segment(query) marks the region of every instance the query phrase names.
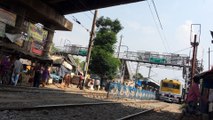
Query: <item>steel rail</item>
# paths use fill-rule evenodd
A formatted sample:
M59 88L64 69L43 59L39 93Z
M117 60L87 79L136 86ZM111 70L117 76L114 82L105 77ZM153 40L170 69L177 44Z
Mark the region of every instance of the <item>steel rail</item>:
M118 120L128 120L128 119L136 117L145 113L151 112L157 110L161 110L163 108L168 107L168 105L163 105L165 106L156 107L158 108L153 108L145 110L132 114L125 116L121 118L115 119Z
M104 102L88 103L81 103L75 104L77 103L73 104L55 104L45 105L41 105L30 107L20 107L22 108L18 107L20 108L16 107L12 107L0 108L0 111L8 110L21 111L35 110L48 109L60 108L69 107L76 107L89 106L100 105L115 104L130 103L134 103L137 101L132 102L134 101L126 101L122 102ZM147 102L140 101L139 102L145 103ZM154 100L153 103L155 102ZM151 103L150 101L149 103Z
M20 86L16 87L10 86L1 86L0 84L0 93L1 91L16 92L21 92L36 93L70 93L75 94L88 95L92 95L90 94L98 95L96 94L101 95L107 95L107 93L90 92L82 91L78 91L64 90L50 89L44 88L40 88L26 87Z

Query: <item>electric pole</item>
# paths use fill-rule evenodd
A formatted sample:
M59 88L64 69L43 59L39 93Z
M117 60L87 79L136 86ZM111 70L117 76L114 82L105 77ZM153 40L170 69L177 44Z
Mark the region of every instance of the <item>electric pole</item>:
M191 82L195 74L196 64L197 50L197 48L199 44L197 41L197 35L194 35L194 42L191 43L191 44L193 48L193 54L192 58L193 56L192 60L191 65L192 63L191 76Z
M89 65L91 53L93 45L95 32L96 21L97 17L98 10L96 9L94 14L92 26L90 34L89 45L88 46L88 50L86 58L86 61L84 67L84 78L82 84L82 90L84 88L84 84L86 80L87 76L87 73Z
M136 68L135 79L136 80L138 80L138 72L140 65L138 61Z

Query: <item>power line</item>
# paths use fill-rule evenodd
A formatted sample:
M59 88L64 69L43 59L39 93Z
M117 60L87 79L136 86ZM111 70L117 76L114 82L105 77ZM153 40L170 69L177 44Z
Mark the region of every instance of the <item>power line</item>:
M83 25L81 23L76 17L72 16L73 18L72 19L81 26L88 32L90 32L89 29L88 29Z
M189 47L187 48L186 48L173 52L174 53L178 53L192 48L193 47Z
M92 22L92 18L88 15L86 13L82 13L86 16L88 17L86 18L89 18Z
M166 45L170 51L170 48L167 41L165 33L163 27L162 23L160 19L156 5L154 1L155 0L152 0L152 2L155 12L157 16L158 20L159 23L163 34L163 38L165 41Z
M167 53L168 51L163 38L161 33L155 20L155 18L150 5L149 1L147 0L147 1L149 8L150 11L154 21L156 27L159 35L160 35L161 40L163 44L164 48L166 51Z
M161 28L163 31L163 26L162 26L160 18L158 13L157 8L155 4L154 0L152 0L152 1L154 8L156 14Z

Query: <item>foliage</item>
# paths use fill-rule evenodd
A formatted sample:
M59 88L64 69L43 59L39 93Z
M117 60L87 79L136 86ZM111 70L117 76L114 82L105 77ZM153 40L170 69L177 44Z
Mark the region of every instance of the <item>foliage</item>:
M81 61L79 58L74 58L75 61L77 65L79 65Z
M96 23L97 29L96 33L96 37L94 40L94 45L91 56L90 64L90 68L89 68L93 74L97 74L98 75L103 79L112 79L115 77L116 73L117 70L120 64L120 63L119 59L114 57L115 45L115 44L117 41L116 35L122 28L122 27L120 23L117 19L115 20L114 21L109 18L100 17L97 21Z
M143 79L144 78L142 74L140 73L138 73L134 75L133 78L138 80L139 79Z
M100 17L97 21L96 24L98 32L96 34L96 38L94 40L94 46L101 46L101 48L113 54L115 49L114 43L115 44L117 42L116 35L119 31L123 28L120 23L117 19L113 21L109 18Z
M74 58L77 65L80 66L80 69L83 70L85 62L86 61L82 61L78 58Z
M58 48L56 48L54 42L51 46L50 52L53 53L58 51Z
M120 64L120 63L119 59L115 58L112 53L105 51L107 50L102 49L98 46L94 48L93 51L92 55L93 59L92 58L90 68L92 72L92 73L97 74L102 78L107 77L105 78L112 79L113 79L116 74L117 69Z

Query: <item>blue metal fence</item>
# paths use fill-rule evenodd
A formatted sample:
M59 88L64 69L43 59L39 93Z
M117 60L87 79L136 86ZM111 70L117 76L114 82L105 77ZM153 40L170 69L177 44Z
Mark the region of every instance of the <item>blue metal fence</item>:
M136 99L147 100L151 100L156 99L156 95L155 92L153 92L146 90L141 90L134 87L123 85L119 83L110 83L109 88L109 93L112 97L117 98L115 97L120 98L125 98Z

